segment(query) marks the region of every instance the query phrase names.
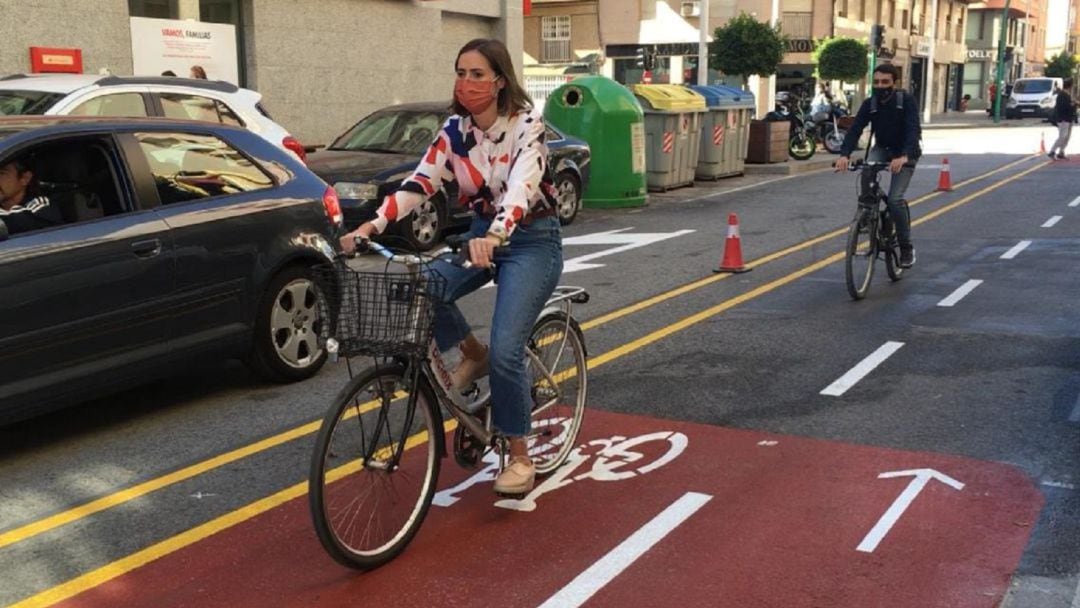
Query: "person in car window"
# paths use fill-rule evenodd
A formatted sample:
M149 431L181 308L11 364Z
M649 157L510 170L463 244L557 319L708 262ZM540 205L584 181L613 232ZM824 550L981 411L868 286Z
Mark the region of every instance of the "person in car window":
M533 323L555 288L563 267L560 225L555 213L556 193L548 170L544 120L517 79L508 50L501 41L477 38L460 49L455 63L454 114L445 122L414 173L404 180L399 190L385 199L375 218L340 240L346 253L355 250L354 237L368 238L406 215L440 190L442 184L456 181L461 200L476 213L466 243L473 267L467 269L439 259L432 268L448 280L444 300L436 309L435 339L441 351L458 345L464 358L454 374L454 387L460 391L490 372L494 425L509 441L510 462L494 481L495 493L515 495L532 490L536 469L528 454L526 437L531 427L532 393L525 362L525 345ZM478 341L455 301L488 283L487 271L494 261L498 266L498 283L492 323L490 350Z
M31 231L56 225L63 223L63 218L57 208L51 205L48 197L41 194L38 182L30 168L21 160L11 160L0 166L0 220L6 227L9 234Z

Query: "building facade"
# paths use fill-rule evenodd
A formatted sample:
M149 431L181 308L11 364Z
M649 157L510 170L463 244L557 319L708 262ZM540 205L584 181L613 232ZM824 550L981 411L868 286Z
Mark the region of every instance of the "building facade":
M460 45L475 37L496 37L506 42L514 59L522 57L522 0L54 0L29 3L24 0L0 0L0 14L19 17L7 20L4 36L0 36L0 74L31 72L30 47L80 49L85 72L130 75L133 69L131 17L144 17L226 23L236 26L239 84L259 91L275 119L306 144L325 144L367 114L385 105L414 101L450 100L454 77L453 60Z
M532 13L525 17L526 72L549 74L553 78L586 70L594 61L596 70L626 85L641 82L644 75L639 56L644 52L655 52L655 66L650 76L653 83L696 82L701 2L708 1L709 33L742 11L762 20L772 20L772 0L532 0ZM931 15L935 0L778 0L779 14L774 16L788 39L788 50L775 78L775 90L808 89L814 82L813 52L818 41L826 37L845 36L866 40L873 24L885 25L885 43L878 60L898 65L902 73L902 85L918 95L922 104L928 78L934 78L930 108L935 114L958 108L967 53L965 38L969 0L937 0L937 18ZM710 66L708 81L740 85L740 78L723 75ZM768 97L767 83L758 87L759 113L769 109L762 101ZM865 94L866 81L848 86ZM933 66L929 65L932 46Z
M1007 84L1020 77L1041 76L1045 68L1046 40L1046 0L1011 0L1006 16L1004 0L993 0L985 3L973 4L970 8L970 17L966 33L968 56L964 71L963 93L973 97L969 107L973 109L982 109L990 106L989 87L996 78L999 48L1004 48L1003 79ZM1005 18L1004 41L1002 45L1002 24Z

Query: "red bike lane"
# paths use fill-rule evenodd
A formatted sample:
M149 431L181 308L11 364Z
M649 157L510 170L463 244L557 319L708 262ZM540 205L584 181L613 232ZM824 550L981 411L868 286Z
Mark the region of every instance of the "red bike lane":
M311 527L306 498L299 498L69 599L60 606L341 606L363 604L403 606L466 606L490 604L517 606L656 606L666 605L797 606L995 606L1003 596L1042 505L1042 496L1027 477L1012 466L938 454L900 451L590 410L579 441L585 447L524 501L501 501L490 492L490 470L463 471L447 459L436 500L418 536L398 559L374 572L360 573L339 566L324 553Z

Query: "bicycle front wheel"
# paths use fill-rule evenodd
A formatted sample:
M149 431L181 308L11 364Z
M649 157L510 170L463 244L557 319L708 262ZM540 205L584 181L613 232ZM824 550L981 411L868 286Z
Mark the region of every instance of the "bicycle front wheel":
M874 271L874 266L877 253L877 220L873 211L865 209L859 211L849 230L845 255L845 276L847 289L851 297L856 300L864 298L868 291Z
M415 387L400 364L371 367L357 376L337 395L321 426L311 464L309 479L309 503L315 529L324 548L339 563L355 569L368 570L381 566L400 554L416 534L431 504L439 472L443 443L442 419L438 416L436 399L425 378L421 375Z
M561 311L542 316L535 325L528 344L527 371L532 386L533 406L529 451L539 475L550 473L564 463L575 445L582 421L587 399L587 355L582 333L576 321Z

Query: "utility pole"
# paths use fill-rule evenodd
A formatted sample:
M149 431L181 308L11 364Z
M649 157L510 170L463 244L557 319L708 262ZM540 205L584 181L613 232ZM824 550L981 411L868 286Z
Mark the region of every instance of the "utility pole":
M992 101L994 105L994 124L1000 123L1001 117L1001 104L1003 95L1004 81L1004 61L1005 49L1007 42L1007 31L1008 13L1011 0L1006 0L1003 10L998 42L997 55L997 67L995 81L996 86L995 97Z
M708 84L708 52L709 18L709 8L710 0L700 0L699 19L699 27L700 33L698 50L697 79L697 84L703 86Z
M935 79L935 73L934 58L935 54L938 13L938 0L932 0L929 37L930 41L927 61L925 95L925 101L923 107L923 123L931 123L931 108L933 97L933 87Z

